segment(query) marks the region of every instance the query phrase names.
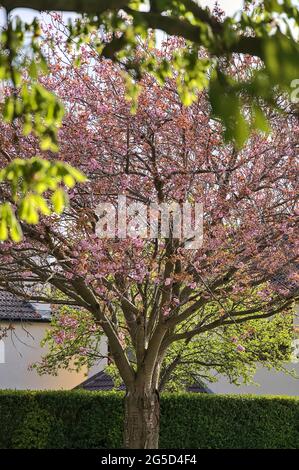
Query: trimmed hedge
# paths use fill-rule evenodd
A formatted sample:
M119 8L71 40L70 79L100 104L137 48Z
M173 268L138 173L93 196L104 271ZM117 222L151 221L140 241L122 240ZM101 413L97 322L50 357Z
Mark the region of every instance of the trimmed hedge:
M287 397L270 397L185 394L163 394L161 398L161 431L160 444L162 448L299 448L299 399ZM0 391L0 448L120 448L122 444L123 394L116 392L88 392L78 391L33 392L21 391Z

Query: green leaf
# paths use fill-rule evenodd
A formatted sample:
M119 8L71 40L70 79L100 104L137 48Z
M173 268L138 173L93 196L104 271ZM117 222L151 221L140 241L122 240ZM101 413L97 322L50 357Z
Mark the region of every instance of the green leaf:
M63 211L67 203L67 197L65 192L62 188L58 188L53 194L51 199L54 207L54 211L58 214L61 214Z
M66 174L63 178L63 180L66 186L70 188L73 188L75 185L75 178L70 174Z
M10 235L13 242L17 243L21 241L22 239L22 232L20 224L16 222L10 228Z
M0 240L3 241L7 240L8 236L8 232L7 221L0 216Z
M258 129L266 134L270 132L271 128L269 122L261 108L259 106L255 105L254 107L253 105L253 122L254 128Z

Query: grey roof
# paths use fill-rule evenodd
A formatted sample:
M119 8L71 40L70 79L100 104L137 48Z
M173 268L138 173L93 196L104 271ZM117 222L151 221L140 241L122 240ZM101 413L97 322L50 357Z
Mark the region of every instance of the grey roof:
M43 310L39 311L38 307L26 300L24 300L8 292L0 290L0 320L11 321L49 321L50 319L49 315Z
M100 371L77 386L74 388L78 389L76 388L92 391L108 391L113 389L114 388L114 384L112 378L107 374L103 371ZM125 388L124 384L122 384L116 389L121 390L125 390Z
M194 384L186 387L186 391L188 392L197 393L206 393L210 394L213 393L211 389L204 384L200 382L198 382Z
M90 391L108 391L114 389L114 384L112 378L107 374L103 371L100 371L74 388L78 389L82 389ZM187 387L186 386L186 391L190 392L203 393L213 393L207 386L199 382L195 384ZM125 385L121 384L116 390L125 390Z

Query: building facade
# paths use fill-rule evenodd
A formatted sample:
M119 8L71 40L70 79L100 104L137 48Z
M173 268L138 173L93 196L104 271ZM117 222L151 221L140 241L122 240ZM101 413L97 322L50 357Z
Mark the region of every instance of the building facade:
M49 390L72 389L86 379L88 371L86 369L78 373L65 370L60 370L57 376L47 375L40 376L35 370L31 370L30 366L34 363L39 361L46 351L40 344L45 335L46 330L50 328L50 306L33 304L28 301L24 301L9 293L0 291L0 327L9 328L7 336L0 340L0 389L37 390Z

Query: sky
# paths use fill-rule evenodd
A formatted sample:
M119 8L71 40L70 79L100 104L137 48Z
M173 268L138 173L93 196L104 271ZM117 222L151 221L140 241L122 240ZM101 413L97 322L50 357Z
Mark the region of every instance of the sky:
M228 15L232 15L241 8L243 4L243 0L217 0L220 6ZM22 20L26 22L30 22L36 16L41 17L41 15L36 11L28 9L24 9L18 8L13 11L13 15L18 15ZM201 0L200 3L202 6L206 6L213 7L215 0ZM0 26L4 25L5 19L4 12L2 8L0 8ZM69 18L75 17L75 15L71 13L64 13L64 17L67 22L68 17Z

